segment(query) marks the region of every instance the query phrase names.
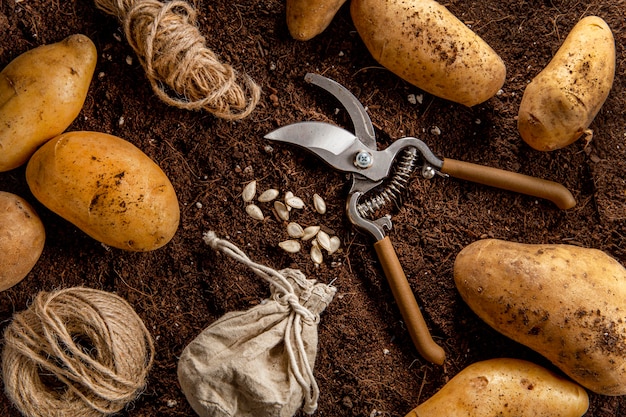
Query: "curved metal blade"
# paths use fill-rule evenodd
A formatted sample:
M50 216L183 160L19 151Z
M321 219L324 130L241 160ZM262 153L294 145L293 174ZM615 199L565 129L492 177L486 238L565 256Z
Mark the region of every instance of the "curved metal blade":
M354 127L356 136L359 140L371 150L377 150L377 147L374 128L372 123L365 109L358 99L348 90L340 84L333 80L314 73L307 73L305 77L305 81L322 88L334 96L343 106L347 111L350 117Z
M367 148L353 133L339 127L324 122L306 121L287 125L271 132L264 137L267 139L284 142L299 146L315 154L334 168L344 172L356 172L357 170L354 165L354 156L359 150Z

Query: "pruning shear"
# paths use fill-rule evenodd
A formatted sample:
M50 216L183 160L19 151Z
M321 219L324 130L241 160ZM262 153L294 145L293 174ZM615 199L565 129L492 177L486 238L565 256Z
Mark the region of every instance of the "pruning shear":
M329 123L314 121L305 121L284 126L269 133L264 138L297 145L316 155L333 168L350 174L351 184L347 205L347 215L351 223L371 234L376 241L374 247L404 321L417 351L428 361L440 365L445 362L445 352L433 339L390 240L386 234L392 227L391 218L386 215L375 218L382 207L387 203L399 200L412 172L420 169L422 177L430 180L437 174L458 178L550 200L561 209L572 208L576 203L571 193L562 184L508 171L456 160L436 157L424 142L414 137L399 138L384 150L377 149L374 127L364 107L353 94L337 82L317 74L310 73L305 76L305 81L322 88L334 96L346 109L354 127L354 133Z

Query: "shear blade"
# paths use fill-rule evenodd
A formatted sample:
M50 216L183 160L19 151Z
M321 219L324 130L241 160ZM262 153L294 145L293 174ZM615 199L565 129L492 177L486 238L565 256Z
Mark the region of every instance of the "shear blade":
M267 139L274 140L288 143L296 145L316 155L332 167L340 171L351 173L355 173L360 171L354 166L354 157L361 150L366 149L365 145L352 133L339 127L323 122L308 121L291 124L280 128L271 132L264 137ZM364 175L369 176L369 172L363 172Z

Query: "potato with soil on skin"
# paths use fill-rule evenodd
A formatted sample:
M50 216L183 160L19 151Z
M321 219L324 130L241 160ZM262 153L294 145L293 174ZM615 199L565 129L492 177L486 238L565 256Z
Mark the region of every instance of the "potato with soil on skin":
M45 241L45 229L43 224L34 209L26 200L12 193L0 191L0 291L4 291L22 281L34 267L43 252Z
M518 113L518 129L523 140L534 149L542 151L550 151L562 148L576 141L585 133L591 133L588 129L607 98L612 87L615 72L616 56L614 37L609 27L603 19L589 15L576 24L550 62L531 82L525 89Z
M323 32L328 27L335 15L346 0L286 0L286 20L289 31L291 35L294 39L304 41L309 40Z
M494 239L478 240L464 248L457 255L454 266L454 279L462 298L479 317L500 333L540 353L579 384L599 394L616 396L626 394L626 270L619 262L600 250L562 244L526 244Z
M98 132L79 131L65 133L47 142L32 156L26 168L26 180L34 196L49 209L64 218L95 239L107 245L130 251L150 251L161 247L170 241L178 228L180 214L178 201L173 186L161 168L139 149L129 142L118 137Z
M97 61L97 52L94 44L88 37L78 34L69 37L57 43L37 47L22 54L9 63L0 73L0 172L11 170L24 164L40 145L67 129L81 111L86 98Z
M577 384L533 363L519 359L505 358L495 358L471 364L456 375L435 394L410 412L406 417L582 417L589 407L589 399L585 390Z
M505 81L506 69L503 61L488 44L443 6L432 0L351 0L351 13L354 25L368 49L376 61L406 81L433 95L471 107L487 100L496 94Z

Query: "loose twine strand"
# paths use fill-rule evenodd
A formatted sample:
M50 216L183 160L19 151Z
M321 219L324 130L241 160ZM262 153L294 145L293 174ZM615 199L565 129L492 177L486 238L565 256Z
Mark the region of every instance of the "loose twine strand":
M241 75L242 84L238 83L238 73L229 65L221 63L213 51L206 46L205 40L196 25L196 11L187 2L178 0L162 3L157 0L95 0L96 7L111 15L116 16L123 25L127 40L136 53L154 92L163 102L181 109L194 110L203 109L223 119L234 120L245 118L254 110L260 98L260 87L247 75Z
M317 408L317 402L319 398L319 388L314 376L312 367L307 356L302 337L302 322L311 324L319 322L319 317L300 304L299 299L283 271L277 271L269 267L256 263L247 257L247 255L231 242L218 238L212 230L203 234L203 239L205 243L215 250L219 250L248 267L278 290L274 299L278 302L289 305L292 310L288 320L284 335L284 344L290 363L289 369L304 392L304 402L303 411L308 414L312 414ZM293 350L293 343L296 347L296 351Z
M2 355L2 370L6 394L23 415L30 417L102 416L120 411L138 396L145 386L148 372L152 365L154 357L154 345L150 334L141 320L129 304L123 299L111 293L88 288L76 287L52 292L40 292L28 309L16 314L4 333L5 345Z

